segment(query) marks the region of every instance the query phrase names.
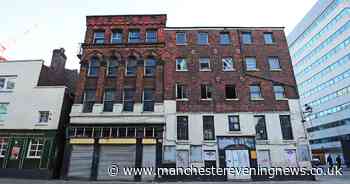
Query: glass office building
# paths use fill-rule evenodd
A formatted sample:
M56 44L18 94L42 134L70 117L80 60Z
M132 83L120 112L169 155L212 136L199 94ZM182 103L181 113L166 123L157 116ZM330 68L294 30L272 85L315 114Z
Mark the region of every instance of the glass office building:
M312 112L305 114L306 125L311 147L314 157L318 157L323 161L330 154L334 160L338 154L347 161L349 156L348 146L343 146L348 144L350 139L350 0L319 0L297 25L288 36L288 43L298 87L300 98L302 105L308 104L312 108Z

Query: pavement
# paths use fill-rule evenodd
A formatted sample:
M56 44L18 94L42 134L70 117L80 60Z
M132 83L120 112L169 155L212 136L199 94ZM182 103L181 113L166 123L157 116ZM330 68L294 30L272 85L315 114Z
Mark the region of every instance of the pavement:
M350 170L346 169L341 176L318 176L316 177L316 181L273 181L257 182L243 181L245 182L239 181L217 182L170 182L168 183L176 184L193 184L191 183L197 184L195 183L202 184L230 184L234 183L259 184L349 184L350 182ZM88 181L66 180L38 180L26 179L4 178L0 178L0 184L131 184L136 182L125 182L107 181ZM157 182L137 182L139 184L146 184L155 183ZM163 183L167 183L168 182L161 182Z

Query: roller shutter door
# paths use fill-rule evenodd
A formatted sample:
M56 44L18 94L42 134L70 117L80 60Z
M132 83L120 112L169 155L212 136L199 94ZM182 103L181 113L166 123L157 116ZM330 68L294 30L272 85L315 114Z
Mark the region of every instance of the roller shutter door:
M85 179L90 179L91 173L92 164L93 156L93 146L91 145L73 145L72 148L68 177L72 178Z
M134 168L135 166L136 149L136 145L105 145L100 147L100 155L98 171L98 180L120 180L133 181L134 179L134 175L124 175L123 168L127 167L130 168ZM119 171L117 175L115 176L110 176L107 169L111 167L113 163L117 165L119 167Z
M143 168L154 168L155 170L156 164L156 145L144 145L143 148L142 165ZM155 176L153 175L145 175L145 173L142 177L142 180L145 181L150 181L154 180Z

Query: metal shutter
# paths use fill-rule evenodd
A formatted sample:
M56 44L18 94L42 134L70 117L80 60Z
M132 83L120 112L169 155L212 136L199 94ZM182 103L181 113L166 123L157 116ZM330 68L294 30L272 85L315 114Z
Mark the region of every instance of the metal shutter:
M69 171L68 173L68 177L72 178L89 179L90 179L91 173L93 154L93 145L73 145L71 154Z
M101 146L100 153L98 172L98 180L124 180L133 181L135 176L131 175L124 175L123 168L127 167L130 168L134 168L135 166L136 149L136 145L103 145L105 146ZM110 176L107 169L111 167L113 163L117 165L119 169L119 173L115 176Z
M156 145L144 145L143 148L142 165L143 168L154 168L155 170L156 164ZM155 175L145 175L145 173L142 177L142 180L145 181L150 181L154 180Z

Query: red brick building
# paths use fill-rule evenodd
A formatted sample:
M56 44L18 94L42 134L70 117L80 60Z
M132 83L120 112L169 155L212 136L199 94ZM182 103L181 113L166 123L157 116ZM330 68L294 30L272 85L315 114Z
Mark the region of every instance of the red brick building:
M113 164L123 167L212 167L303 166L308 164L308 146L302 124L297 91L287 44L283 29L278 27L166 27L166 15L117 15L113 16L88 16L85 40L82 44L80 78L77 86L75 103L71 115L71 120L69 152L70 157L67 169L67 177L74 178L129 180L140 179L153 181L154 177L138 176L110 175L108 168L113 168ZM237 177L228 174L225 179L244 179L252 176ZM239 162L233 158L240 158Z

